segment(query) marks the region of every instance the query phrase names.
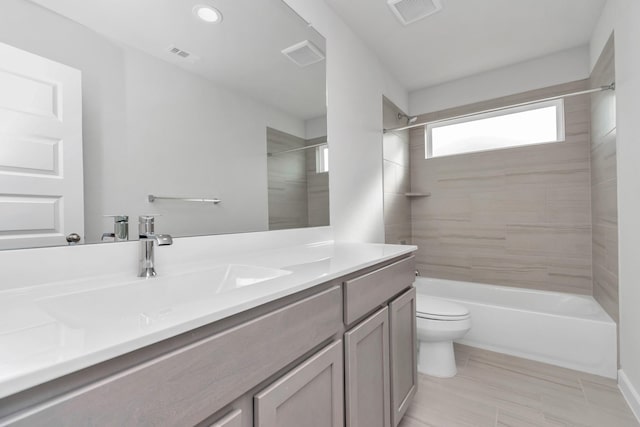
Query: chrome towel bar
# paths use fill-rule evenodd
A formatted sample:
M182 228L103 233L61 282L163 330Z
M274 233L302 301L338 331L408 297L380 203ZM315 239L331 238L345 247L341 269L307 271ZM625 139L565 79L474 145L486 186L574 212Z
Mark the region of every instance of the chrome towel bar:
M217 198L191 198L171 197L157 196L150 194L148 196L148 200L151 204L157 200L171 200L178 201L193 202L210 203L217 204L221 203L221 200Z

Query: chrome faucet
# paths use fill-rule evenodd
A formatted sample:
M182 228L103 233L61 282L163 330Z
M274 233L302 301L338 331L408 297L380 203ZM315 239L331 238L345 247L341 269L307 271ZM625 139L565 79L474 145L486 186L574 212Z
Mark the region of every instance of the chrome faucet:
M105 238L112 238L114 242L127 241L129 237L129 217L125 215L105 215L105 217L110 217L114 218L114 231L111 233L103 233L101 240L105 241Z
M144 277L148 278L156 276L154 257L154 244L157 244L158 246L171 245L173 241L171 236L167 234L155 234L154 229L154 216L139 216L139 223L140 257L139 255L140 268L139 277Z

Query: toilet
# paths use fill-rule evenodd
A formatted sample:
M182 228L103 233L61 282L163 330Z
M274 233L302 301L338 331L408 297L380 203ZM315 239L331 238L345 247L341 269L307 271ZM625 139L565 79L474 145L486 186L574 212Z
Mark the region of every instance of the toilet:
M449 301L426 295L418 294L416 304L417 328L417 335L419 344L418 359L418 371L434 377L447 378L455 376L457 372L453 346L453 341L461 338L471 329L471 318L469 310L462 305Z

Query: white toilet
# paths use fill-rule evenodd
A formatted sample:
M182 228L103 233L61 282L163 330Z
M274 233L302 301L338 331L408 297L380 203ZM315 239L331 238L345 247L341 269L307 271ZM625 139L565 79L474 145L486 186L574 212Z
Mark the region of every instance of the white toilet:
M454 377L457 372L453 346L453 340L461 338L471 329L471 319L469 309L459 304L426 295L418 294L416 303L417 323L417 335L419 343L418 366L418 371L424 374L442 378Z

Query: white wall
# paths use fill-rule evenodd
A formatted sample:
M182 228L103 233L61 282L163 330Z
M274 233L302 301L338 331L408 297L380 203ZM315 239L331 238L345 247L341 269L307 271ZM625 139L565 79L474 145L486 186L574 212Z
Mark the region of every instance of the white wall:
M305 140L314 139L320 137L327 137L327 119L326 115L317 118L309 119L305 121Z
M589 47L585 45L509 66L474 75L469 77L414 91L409 94L409 115L418 115L496 98L588 78L590 73L589 61L590 57Z
M126 161L119 168L127 183L122 194L113 194L102 202L107 211L113 211L114 200L124 204L120 208L134 219L138 216L150 213L163 215L157 220L159 231L179 236L268 230L267 135L267 126L304 138L304 121L285 114L238 93L213 84L207 80L135 50L125 49L126 117ZM150 205L145 198L149 194L184 197L219 197L223 202L216 206L209 204L160 201ZM103 177L102 188L113 190L110 180L114 171L107 170Z
M384 69L378 60L364 44L322 0L284 0L327 38L328 117L328 139L331 149L330 193L331 223L337 239L370 242L384 242L382 161L382 94L406 111L408 104L407 93Z
M611 32L615 32L616 105L617 113L617 144L619 239L619 288L620 310L620 359L622 371L636 392L640 391L640 201L640 177L637 166L640 162L640 78L640 55L638 55L638 43L640 39L640 2L636 0L609 0L591 40L592 54L591 64L595 63ZM640 410L640 401L636 401L636 411Z

